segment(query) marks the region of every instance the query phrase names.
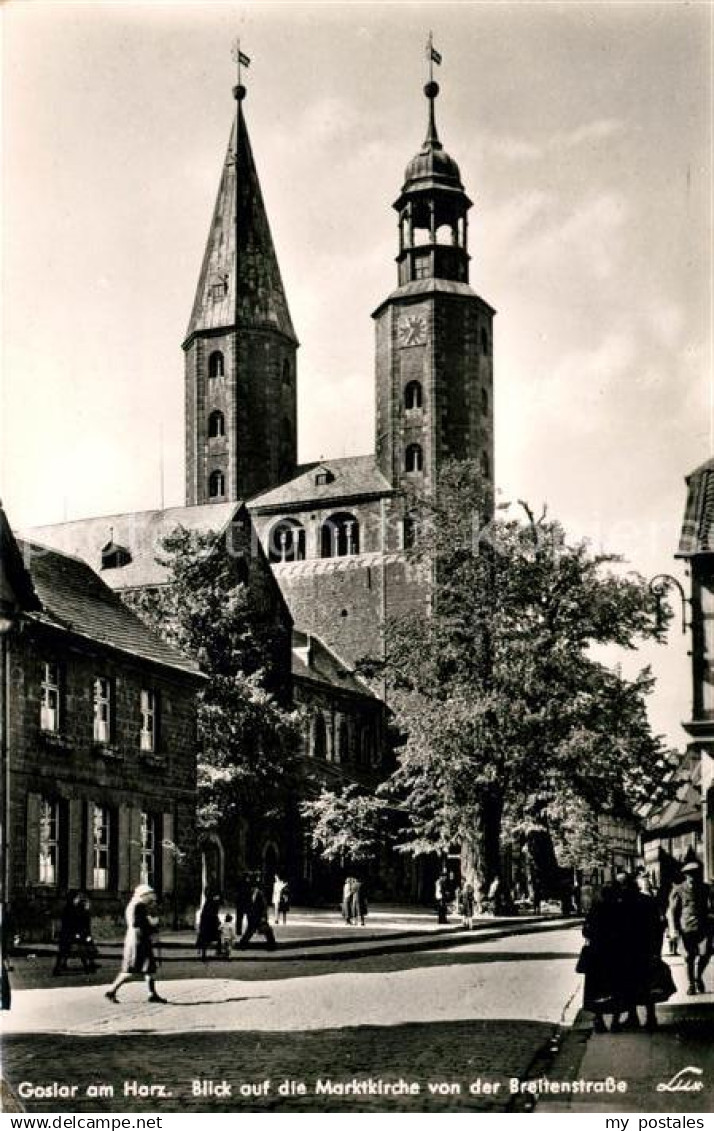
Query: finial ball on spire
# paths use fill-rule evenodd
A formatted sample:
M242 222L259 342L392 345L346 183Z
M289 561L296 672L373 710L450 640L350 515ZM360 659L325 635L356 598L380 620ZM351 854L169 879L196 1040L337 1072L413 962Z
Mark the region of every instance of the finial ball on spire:
M436 98L439 92L439 84L435 81L431 81L424 86L424 92L427 98L432 99Z
M236 100L237 101L241 102L245 99L247 92L246 88L243 84L239 84L233 88L233 95Z

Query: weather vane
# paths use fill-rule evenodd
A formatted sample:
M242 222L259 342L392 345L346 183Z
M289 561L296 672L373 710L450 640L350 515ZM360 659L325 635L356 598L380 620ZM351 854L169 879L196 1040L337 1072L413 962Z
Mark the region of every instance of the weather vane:
M442 61L442 56L433 46L433 34L430 30L426 47L426 55L429 65L429 84L433 83L433 64L441 65Z
M241 84L241 67L249 67L251 61L249 57L240 50L240 41L237 37L232 47L231 55L237 66L237 86L236 88L237 96L241 97L246 93Z

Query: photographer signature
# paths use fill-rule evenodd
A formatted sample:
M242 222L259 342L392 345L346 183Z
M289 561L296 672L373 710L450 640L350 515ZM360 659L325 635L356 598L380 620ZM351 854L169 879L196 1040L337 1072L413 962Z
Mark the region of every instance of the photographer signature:
M680 1070L671 1078L669 1082L662 1082L658 1084L656 1090L659 1092L698 1092L702 1090L704 1086L703 1081L695 1077L703 1076L703 1070L694 1066L686 1066Z

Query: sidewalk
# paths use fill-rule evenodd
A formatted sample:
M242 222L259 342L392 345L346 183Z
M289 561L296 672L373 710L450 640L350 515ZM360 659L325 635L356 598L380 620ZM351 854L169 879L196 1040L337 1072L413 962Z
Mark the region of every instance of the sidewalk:
M365 927L346 924L338 912L330 909L295 908L286 925L273 926L277 945L269 951L261 935L255 935L246 949L233 949L231 963L260 962L279 962L287 959L320 961L431 949L435 946L459 946L478 933L479 937L498 937L522 934L549 927L560 928L578 925L579 919L555 915L485 916L475 920L472 933L462 927L460 917L452 916L446 925L439 924L434 913L420 908L399 908L379 904L369 913ZM162 964L196 961L196 932L191 930L164 931L160 935L158 946ZM48 944L28 944L20 945L13 958L18 962L31 955L36 960L55 956L56 948ZM100 958L107 962L119 961L123 946L123 935L99 941Z
M536 1111L561 1113L584 1111L597 1113L638 1112L712 1112L714 1097L714 991L692 997L686 995L686 970L681 956L669 960L677 988L677 994L656 1009L660 1028L652 1033L645 1031L593 1034L591 1015L580 1012L571 1030L566 1033L555 1059L547 1071L549 1081L605 1081L609 1078L626 1083L628 1090L597 1094L546 1094L537 1099ZM704 974L708 987L714 987L714 965Z

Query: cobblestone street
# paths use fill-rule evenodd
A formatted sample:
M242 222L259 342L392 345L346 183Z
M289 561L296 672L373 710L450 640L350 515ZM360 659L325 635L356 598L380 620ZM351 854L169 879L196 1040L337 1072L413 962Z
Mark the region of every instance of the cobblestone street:
M681 991L660 1010L661 1031L591 1036L590 1015L579 1015L581 980L574 970L581 937L576 923L524 920L518 922L486 921L472 935L453 928L438 933L428 923L395 932L393 924L361 933L342 932L337 924L293 926L272 954L257 947L229 962L198 963L190 948L190 936L167 938L159 985L169 1003L149 1004L139 981L122 988L118 1007L102 996L118 959L112 944L103 947L103 969L89 978L75 972L60 981L51 977L52 954L40 951L15 958L13 1010L4 1018L3 1063L7 1105L31 1112L334 1112L585 1111L710 1111L714 1076L714 996L686 997L682 957L673 960L672 971ZM660 1088L683 1069L697 1089L675 1095ZM594 1082L599 1090L570 1094L571 1081ZM625 1090L605 1090L602 1081L625 1083Z
M512 1103L507 1081L524 1076L537 1053L550 1041L566 1004L578 988L574 969L578 932L553 923L519 936L459 935L460 946L434 936L433 949L348 957L324 955L319 961L283 960L280 956L210 965L206 971L194 961L163 964L161 985L171 1004L147 1005L140 984L124 988L117 1008L104 1000L100 985L55 985L47 976L44 988L17 990L3 1044L5 1078L27 1111L372 1111L503 1110ZM77 1086L73 1096L29 1095L22 1083L49 1087L53 1083ZM369 1094L340 1094L355 1078ZM31 964L33 983L42 980L40 959ZM293 1094L280 1094L279 1085L290 1080ZM146 1091L152 1084L167 1091L163 1097ZM388 1087L397 1084L409 1094L389 1094ZM105 1094L93 1094L90 1087L102 1085ZM192 1081L208 1081L201 1093Z

